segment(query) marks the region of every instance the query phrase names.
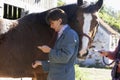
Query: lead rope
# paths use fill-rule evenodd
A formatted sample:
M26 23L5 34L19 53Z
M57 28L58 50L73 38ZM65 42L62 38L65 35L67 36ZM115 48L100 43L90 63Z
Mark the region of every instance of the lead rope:
M116 63L119 56L120 58L120 46L118 46L119 48L118 49L118 53L116 55L116 60L114 60L110 63L108 65L105 61L105 57L102 57L104 64L109 66L113 64L115 61ZM120 40L119 43L118 45L120 45Z
M115 61L114 59L110 64L109 62L109 64L105 62L105 57L102 57L103 63L108 66L112 65Z

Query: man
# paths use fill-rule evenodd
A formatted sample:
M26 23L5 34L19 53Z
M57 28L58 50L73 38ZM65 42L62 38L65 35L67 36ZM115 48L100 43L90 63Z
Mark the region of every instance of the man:
M67 23L67 16L65 12L62 10L57 8L52 10L48 13L48 14L46 18L48 23L49 23L51 28L55 30L58 34L58 37L53 48L50 48L50 47L46 45L40 46L37 47L44 52L44 53L49 55L49 61L42 61L42 63L39 62L41 61L35 61L35 64L31 66L33 66L33 68L35 68L39 65L42 65L44 70L48 71L48 76L47 80L75 80L75 76L74 63L76 59L78 53L79 43L79 39L77 33L72 29L70 27Z
M112 70L112 75L111 73L112 77L112 80L120 80L120 41L119 39L118 45L114 51L113 52L109 51L98 51L102 54L100 55L103 56L110 58L108 59L111 59L115 61L115 64Z

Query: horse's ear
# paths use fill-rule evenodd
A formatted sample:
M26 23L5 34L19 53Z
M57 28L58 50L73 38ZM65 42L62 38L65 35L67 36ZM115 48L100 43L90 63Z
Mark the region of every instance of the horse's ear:
M97 11L102 7L103 1L104 0L98 0L98 1L95 5L96 10L95 8L96 12Z
M83 4L83 0L77 0L77 5L80 6Z

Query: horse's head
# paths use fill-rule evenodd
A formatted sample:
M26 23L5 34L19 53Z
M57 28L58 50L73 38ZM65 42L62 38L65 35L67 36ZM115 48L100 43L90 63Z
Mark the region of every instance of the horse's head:
M88 53L88 49L91 48L92 45L91 45L95 36L97 28L98 28L98 18L97 13L101 7L103 3L103 0L100 0L94 4L94 3L89 4L86 2L82 2L82 0L78 1L78 7L79 5L77 12L77 19L79 27L77 30L78 33L80 38L80 47L79 56L82 57L86 56Z

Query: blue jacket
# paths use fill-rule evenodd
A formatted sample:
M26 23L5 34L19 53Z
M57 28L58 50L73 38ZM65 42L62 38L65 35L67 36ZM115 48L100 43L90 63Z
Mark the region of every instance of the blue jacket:
M79 44L79 39L77 33L72 29L68 26L63 32L63 33L60 37L56 42L54 48L52 49L51 50L49 54L49 62L47 61L43 61L42 63L44 70L48 71L49 72L48 75L48 80L75 80L74 62L75 62L78 52Z

